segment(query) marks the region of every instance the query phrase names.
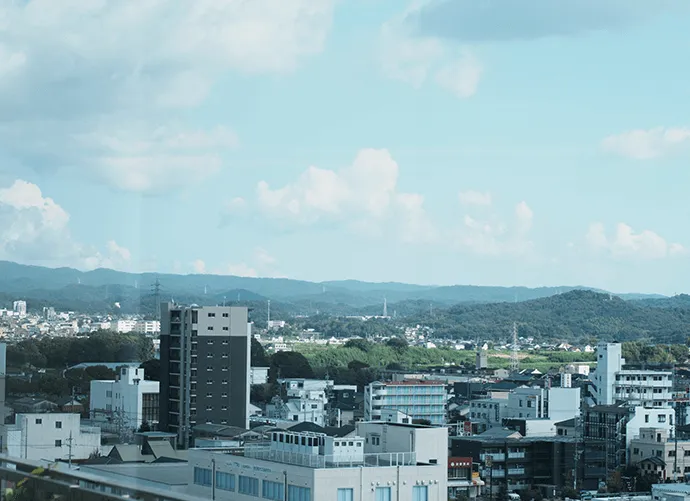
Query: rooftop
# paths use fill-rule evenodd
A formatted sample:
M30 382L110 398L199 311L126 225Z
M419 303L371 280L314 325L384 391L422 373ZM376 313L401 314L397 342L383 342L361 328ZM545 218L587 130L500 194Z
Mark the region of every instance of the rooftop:
M85 472L92 472L112 478L126 477L131 483L132 479L158 483L165 484L169 486L184 486L188 484L188 475L187 473L189 468L187 463L160 463L156 464L108 464L93 465L82 466L81 470Z

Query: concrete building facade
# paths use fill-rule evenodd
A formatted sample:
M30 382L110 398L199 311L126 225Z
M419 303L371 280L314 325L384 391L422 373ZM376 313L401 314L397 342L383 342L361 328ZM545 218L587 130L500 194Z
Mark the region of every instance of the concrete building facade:
M178 447L190 447L192 438L191 429L197 424L224 424L247 428L249 406L251 326L248 322L248 309L244 307L230 307L220 306L208 307L176 305L164 302L161 306L161 385L160 430L178 433Z
M2 438L6 452L9 456L32 460L83 460L95 453L100 453L101 447L101 428L81 426L79 414L55 413L16 414L16 425L3 425Z
M145 422L153 426L158 425L160 410L160 383L156 381L146 381L144 369L133 367L121 367L116 380L93 380L90 384L90 418L104 423L101 427L114 432L120 427L130 430L138 429Z
M365 499L380 501L444 501L448 500L447 481L448 468L447 429L382 423L360 423L355 437L337 438L321 434L307 433L273 432L270 443L222 453L194 448L189 452L190 480L190 494L203 498L210 498L213 491L217 501L247 501L258 498L280 501L359 501Z
M432 425L440 426L446 424L446 388L444 383L437 381L399 381L395 382L373 382L365 387L364 398L364 421L375 421L381 419L381 409L387 409L398 410L410 416L416 420L429 420Z

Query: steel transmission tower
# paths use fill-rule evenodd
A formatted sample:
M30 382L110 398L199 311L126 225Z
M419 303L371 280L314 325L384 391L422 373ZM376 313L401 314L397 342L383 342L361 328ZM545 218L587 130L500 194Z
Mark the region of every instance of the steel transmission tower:
M512 340L512 346L511 361L510 370L514 373L519 371L518 346L518 334L517 323L515 322L513 323Z

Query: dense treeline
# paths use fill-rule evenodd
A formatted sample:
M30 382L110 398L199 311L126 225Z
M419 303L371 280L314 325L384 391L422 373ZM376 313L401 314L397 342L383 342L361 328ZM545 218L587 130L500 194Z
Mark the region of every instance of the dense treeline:
M38 339L30 339L7 345L7 365L16 368L28 366L59 369L84 362L120 362L143 361L153 358L153 345L151 339L139 334L123 334L106 331L97 331L85 337L46 337Z
M412 323L419 323L432 326L438 336L466 339L483 339L508 340L511 334L513 322L517 322L520 337L532 337L541 342L563 340L573 343L593 343L597 340L644 341L673 343L686 342L690 334L690 308L654 308L646 306L647 302L625 301L617 297L585 290L576 290L570 292L546 298L523 302L468 305L463 303L444 310L407 319Z
M639 364L644 363L653 364L657 363L680 364L686 363L689 358L688 346L680 344L671 345L659 344L650 344L639 342L625 342L622 346L623 357L627 363L634 363Z

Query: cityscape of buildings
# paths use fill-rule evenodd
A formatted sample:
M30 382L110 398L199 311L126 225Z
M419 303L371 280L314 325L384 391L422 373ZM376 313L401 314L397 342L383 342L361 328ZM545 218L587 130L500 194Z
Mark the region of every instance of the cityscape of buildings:
M45 464L86 491L153 499L187 499L306 501L328 500L425 501L510 498L537 492L547 498L606 490L617 472L633 467L626 490L636 491L635 482L650 481L658 495L664 482L682 483L690 477L689 370L674 365L626 363L620 343L605 342L576 349L595 356L596 363L563 364L556 370L490 368L487 345L466 343L477 351L473 368L448 366L382 370L378 379L361 384L338 384L332 378L276 377L269 367L252 366L252 339L273 348L274 353L289 349L271 333L277 328L255 329L247 307L161 304L160 321L141 318L104 318L43 308L40 314L31 313L25 301L15 301L11 310L0 310L4 340L10 344L30 337L77 336L107 330L150 338L160 365L159 381L150 379L142 360L116 363L108 360L82 364L82 368L102 365L114 371L112 379L91 379L86 400L79 394L56 402L37 394L6 399L6 379L20 376L7 371L6 343L0 344L0 402L4 417L0 437L5 469L18 470ZM264 401L252 401L253 389L270 387L274 393ZM3 489L12 489L14 476L3 476ZM554 350L573 351L576 347L556 344ZM415 340L424 327L406 333ZM690 496L679 491L664 496ZM532 341L520 340L530 350ZM422 342L436 344L431 336Z

